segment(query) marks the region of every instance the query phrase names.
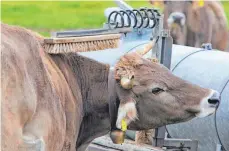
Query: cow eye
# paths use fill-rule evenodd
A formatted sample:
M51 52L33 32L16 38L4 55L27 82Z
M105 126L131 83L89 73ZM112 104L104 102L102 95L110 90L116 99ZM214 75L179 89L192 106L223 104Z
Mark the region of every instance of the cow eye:
M159 88L153 88L151 92L154 94L158 94L164 91L163 89Z

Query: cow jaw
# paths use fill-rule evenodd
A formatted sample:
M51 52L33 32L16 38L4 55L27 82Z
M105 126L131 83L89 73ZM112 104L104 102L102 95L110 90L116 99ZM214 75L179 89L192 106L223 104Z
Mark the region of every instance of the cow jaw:
M216 96L217 98L219 97L219 93L213 90L211 90L210 94L206 97L202 99L202 101L200 103L200 112L196 114L196 117L201 118L206 117L211 115L215 112L216 108L216 106L219 104L210 104L208 100L213 97Z
M136 118L137 120L137 111L135 102L127 102L129 103L121 104L120 105L118 109L118 113L117 117L116 126L117 128L121 129L121 124L122 120L125 120L127 124L127 126L130 122L135 120Z

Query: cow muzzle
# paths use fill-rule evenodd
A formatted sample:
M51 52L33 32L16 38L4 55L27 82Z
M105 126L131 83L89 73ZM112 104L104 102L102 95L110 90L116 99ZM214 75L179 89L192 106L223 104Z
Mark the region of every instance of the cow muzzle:
M197 115L195 116L200 118L208 116L214 113L219 105L220 101L220 95L217 91L213 90L211 90L210 95L206 97L203 99L202 100L200 104L200 112L196 114Z
M172 12L167 20L167 22L168 26L172 26L173 24L177 24L182 26L183 27L185 25L186 19L185 15L183 13L179 12L173 12L173 14Z

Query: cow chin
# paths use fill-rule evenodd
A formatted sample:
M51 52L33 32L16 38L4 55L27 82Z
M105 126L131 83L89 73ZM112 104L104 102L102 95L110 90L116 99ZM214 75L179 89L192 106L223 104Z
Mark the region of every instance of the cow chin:
M211 90L210 95L206 96L208 97L203 98L201 102L200 103L200 111L194 115L198 118L201 118L206 117L211 115L215 112L218 105L218 102L217 104L213 104L209 103L209 99L210 99L216 95L217 95L218 97L219 93L213 90Z

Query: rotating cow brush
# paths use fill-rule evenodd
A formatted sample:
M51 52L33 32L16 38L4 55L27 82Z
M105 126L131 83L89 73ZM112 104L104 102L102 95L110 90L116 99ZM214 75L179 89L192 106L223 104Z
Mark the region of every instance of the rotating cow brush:
M75 31L73 36L72 32L71 35L61 35L61 34L56 37L50 38L48 38L44 40L45 44L45 48L46 52L50 53L77 52L81 52L94 51L107 49L112 48L117 48L119 45L121 34L117 32L102 29L100 30L95 30L79 31ZM64 32L64 34L70 34L70 32Z
M108 25L108 28L96 29L83 30L69 31L57 32L53 34L53 37L44 40L44 45L46 52L50 53L54 53L79 52L95 51L107 49L118 48L121 40L122 34L125 33L132 32L133 29L154 28L157 22L155 13L158 14L157 10L142 8L140 9L114 11L109 14L107 25ZM149 24L153 21L153 25Z

